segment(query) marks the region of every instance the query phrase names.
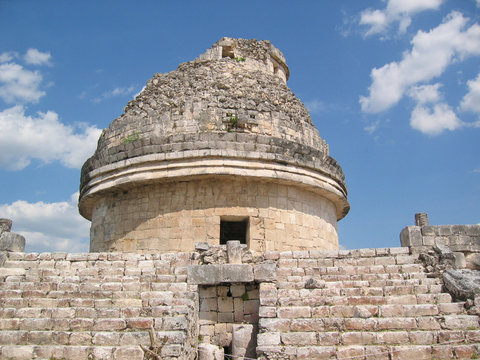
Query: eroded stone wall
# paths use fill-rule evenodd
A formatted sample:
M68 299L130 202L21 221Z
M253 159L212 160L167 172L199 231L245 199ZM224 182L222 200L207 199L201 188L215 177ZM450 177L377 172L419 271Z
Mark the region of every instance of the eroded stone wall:
M480 225L431 225L418 226L408 226L403 229L400 236L402 246L408 246L415 252L422 252L426 253L435 247L445 248L452 252L455 259L455 266L458 268L466 268L480 270Z
M248 219L247 242L249 248L255 251L278 251L294 249L336 249L338 245L336 208L330 201L315 193L291 186L244 179L239 180L214 178L206 180L192 180L188 182L175 182L139 187L117 194L106 196L97 203L93 213L91 231L91 251L134 251L141 252L162 251L193 251L195 242L204 241L214 245L219 244L221 219L239 220Z

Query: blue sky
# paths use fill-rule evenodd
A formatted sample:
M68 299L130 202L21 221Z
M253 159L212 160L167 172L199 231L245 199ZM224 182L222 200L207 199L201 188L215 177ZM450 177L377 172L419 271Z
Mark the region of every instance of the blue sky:
M14 219L13 230L26 236L28 251L88 251L89 222L79 216L76 205L81 164L94 152L99 132L123 112L123 108L155 73L173 72L180 63L192 60L223 36L269 40L285 54L291 74L288 85L310 110L314 122L346 174L351 211L339 224L340 243L347 248L398 246L400 229L412 224L415 212L427 212L432 224L480 224L480 0L292 1L62 1L0 0L0 216Z

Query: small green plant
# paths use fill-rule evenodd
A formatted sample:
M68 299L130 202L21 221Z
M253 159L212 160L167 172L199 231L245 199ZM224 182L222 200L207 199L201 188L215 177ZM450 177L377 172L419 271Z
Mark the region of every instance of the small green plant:
M245 292L241 297L243 301L245 301L249 299L249 297L248 292Z
M175 121L173 124L173 129L176 129L177 128L177 124Z
M140 139L140 133L139 135L138 131L127 136L123 141L124 144L130 143L139 139Z
M474 352L471 357L471 359L479 359L479 357L477 353L475 352Z
M238 124L238 117L236 116L230 115L230 124L232 128L237 128Z
M246 58L244 57L234 57L234 60L238 62L245 62L246 60Z

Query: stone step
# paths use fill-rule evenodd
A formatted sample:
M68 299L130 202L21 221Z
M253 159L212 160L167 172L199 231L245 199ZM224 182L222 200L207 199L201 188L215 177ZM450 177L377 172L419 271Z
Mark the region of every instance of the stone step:
M279 267L317 268L346 267L359 266L363 267L382 266L400 265L409 264L414 264L419 262L419 258L418 255L401 255L397 256L366 257L355 258L357 257L335 258L326 258L322 259L306 258L291 259L281 258L279 261Z
M424 304L451 303L451 298L450 294L442 293L415 294L382 296L383 295L357 296L333 295L315 295L315 293L304 289L299 291L300 295L296 296L295 294L288 295L288 293L282 297L280 292L278 299L279 306L301 306L306 305L310 306L335 305L381 305L402 304L407 305Z
M315 334L315 333L302 331L284 332L280 333L280 343L286 346L298 344L306 345L343 346L362 345L420 345L447 344L456 342L459 344L478 343L480 340L480 330L452 331L447 330L433 331L426 330L424 331L404 331L406 330L390 331L386 330L381 332L361 331L352 331L340 332L334 331Z
M300 328L305 327L307 323L311 327L312 331L375 331L398 330L438 330L442 329L451 330L475 330L480 328L478 315L449 315L433 316L411 317L393 317L377 318L373 317L367 318L347 318L341 317L319 318L299 318L293 319L288 317L292 312L287 308L278 308L278 320L287 319L291 320L291 329L298 331L295 324L299 324Z
M46 335L48 332L52 336L59 332L68 333L88 332L92 334L96 332L123 332L123 334L135 334L142 330L148 335L145 330L153 326L157 329L161 329L169 334L168 336L179 336L185 332L181 331L187 328L188 322L185 316L169 316L171 317L157 318L142 317L130 318L97 318L95 319L87 318L16 318L0 319L0 329L3 331L22 331L26 332L39 331L43 331Z
M401 274L420 273L424 273L423 265L419 264L386 265L362 266L340 266L314 267L316 266L308 267L299 267L297 262L293 263L288 263L285 261L280 260L278 264L277 275L278 277L287 276L318 275L357 275L355 276L370 274Z
M87 346L73 345L69 346L61 345L4 345L0 347L0 358L5 359L25 360L36 359L58 359L81 360L89 359L116 360L140 360L144 359L144 351L138 346ZM163 359L174 359L177 357L172 354L179 354L180 352L177 346L170 346L166 345L162 350L164 354ZM166 355L170 353L171 357Z
M138 331L136 328L129 331L90 331L82 331L81 329L77 331L56 331L36 330L4 330L0 331L0 345L36 345L41 344L48 345L71 345L94 346L109 346L142 345L146 347L150 347L150 336L149 331ZM167 331L156 331L157 339L164 339L166 343L180 343L187 341L185 333L177 330Z
M461 315L465 314L464 303L459 303L420 304L410 305L395 304L391 305L323 305L311 308L311 316L315 318L328 318L332 317L357 318L384 317L415 317L426 316L449 315ZM283 310L284 314L288 313L288 307L286 307L287 310Z
M325 277L315 276L305 278L309 279L313 279L325 282L325 287L330 288L355 288L376 287L399 286L433 285L441 285L442 283L441 279L437 278L427 278L391 279L363 280L337 280L325 279Z
M395 282L409 280L415 280L438 283L438 280L427 278L427 274L423 272L408 273L391 273L369 274L341 275L306 275L302 274L294 275L278 275L279 269L277 269L277 279L279 283L290 283L297 285L311 278L321 279L326 282L343 282L350 283L348 282L366 281L373 285L378 284L388 283L390 280L393 286Z
M134 293L139 294L145 292L158 291L187 292L190 288L188 284L174 281L168 282L141 282L137 281L111 282L95 282L85 281L81 283L63 282L55 283L57 282L31 281L26 282L0 282L0 295L5 291L22 291L28 294L36 294L37 297L52 297L59 293L63 292L72 294L73 293L83 296L88 293L99 294L103 293L118 296L123 292L129 295Z
M340 334L346 332L373 332L396 331L417 331L421 330L432 331L479 331L480 327L478 317L474 315L450 315L434 316L412 317L397 317L379 318L373 317L365 318L355 317L357 318L340 317L318 318L312 317L310 318L292 317L291 309L280 307L277 318L260 318L259 325L260 332L269 331L265 334L273 335L277 333L294 332L298 332L316 334L323 332Z
M281 288L277 291L281 298L284 294L300 295L309 296L385 296L397 295L418 294L438 294L442 292L442 285L404 285L377 287L370 286L360 287L354 287L342 286L340 282L335 286L317 281L315 285L317 288L304 289Z
M283 353L290 353L296 359L310 360L323 359L364 359L387 360L398 360L455 359L475 359L479 351L477 344L463 344L456 343L442 345L438 344L432 345L370 345L364 346L360 345L346 346L307 346L303 347L271 346L262 346L258 347L260 354L267 353L271 356L278 352L279 357Z
M108 286L104 287L104 289L89 289L87 286L81 290L76 291L54 290L29 290L7 289L0 289L0 299L19 297L28 298L42 298L61 299L74 298L111 299L125 298L136 299L147 299L153 297L159 297L163 298L167 297L171 297L175 294L184 294L188 293L188 286L186 283L182 284L173 283L164 285L166 286L154 287L162 290L149 290L145 291L137 290L109 290Z

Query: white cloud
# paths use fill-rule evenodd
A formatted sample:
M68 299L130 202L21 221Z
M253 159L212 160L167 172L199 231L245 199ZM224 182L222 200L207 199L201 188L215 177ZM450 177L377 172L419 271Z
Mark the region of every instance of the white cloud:
M437 102L441 99L441 95L439 90L442 85L439 83L431 85L425 85L415 86L409 89L407 93L411 97L416 100L418 104L433 103Z
M13 231L24 236L26 240L26 251L31 251L38 252L49 251L84 252L88 251L88 247L89 227L90 223L79 215L77 205L78 193L72 195L71 199L67 201L52 203L46 203L42 202L30 203L22 200L16 201L10 204L0 204L0 217L8 218L13 220Z
M50 61L51 55L49 52L42 52L36 49L32 48L31 48L29 49L28 49L24 57L24 59L27 64L34 65L50 65Z
M77 126L79 132L75 133L76 128L60 123L57 113L50 111L45 113L39 112L34 117L25 115L25 110L23 106L18 105L0 112L0 167L13 170L20 170L29 165L32 159L37 159L45 163L60 161L63 165L73 168L79 168L88 157L92 155L96 147L101 130L95 127L83 125Z
M384 33L389 30L390 26L394 23L398 23L398 33L402 34L406 31L411 22L411 17L423 11L430 10L437 10L443 2L443 0L389 0L385 9L381 10L375 9L377 10L368 9L363 11L360 16L360 24L369 27L365 34L366 36Z
M420 131L425 134L432 135L438 135L445 130L450 130L452 131L464 125L457 117L456 115L448 105L444 103L439 103L432 106L426 105L418 105L412 112L410 121L410 125L415 129Z
M476 78L467 82L468 92L463 98L460 105L460 110L465 111L470 111L476 113L480 116L480 72Z
M435 83L437 84L416 86L409 89L407 93L410 97L416 101L416 105L411 115L410 124L413 128L420 131L425 134L434 136L440 134L447 129L452 131L465 125L462 121L460 121L452 109L446 103L442 102L444 96L440 93L441 83Z
M378 113L386 110L398 103L408 89L417 83L429 81L434 78L440 76L453 61L460 60L470 55L480 55L480 26L476 23L464 31L468 19L458 12L452 12L445 18L443 23L428 32L419 31L412 40L412 49L405 53L401 61L387 64L380 68L374 68L371 72L372 83L369 89L369 97L360 96L361 110L368 113Z
M14 52L4 52L0 54L0 63L3 63L8 62L12 60L16 57L18 57L18 54Z
M132 85L128 87L117 87L111 90L105 92L98 97L94 99L93 100L94 103L99 103L104 100L107 99L114 97L121 96L129 96L135 93L136 93L137 86Z
M18 101L23 102L37 102L41 97L45 95L44 91L39 90L39 87L42 80L42 75L37 71L32 71L25 69L20 65L15 63L5 63L0 65L0 97L7 103L13 103Z

